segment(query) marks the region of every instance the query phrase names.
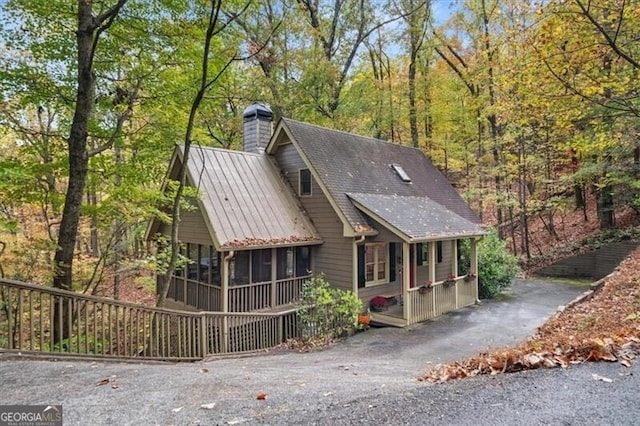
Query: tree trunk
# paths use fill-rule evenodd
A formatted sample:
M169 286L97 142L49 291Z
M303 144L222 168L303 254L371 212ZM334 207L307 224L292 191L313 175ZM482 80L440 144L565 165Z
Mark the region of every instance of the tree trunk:
M416 66L418 51L418 41L412 24L408 30L410 31L410 60L408 72L409 100L409 115L411 138L413 147L419 147L417 118L416 99Z
M54 258L54 270L53 287L68 290L72 290L72 273L74 250L76 244L80 218L80 212L87 178L89 154L87 144L89 121L93 111L95 84L93 69L94 55L98 37L113 21L127 0L120 0L104 14L97 18L92 15L93 0L78 0L78 24L76 33L77 49L77 87L75 109L68 140L69 168L69 178L58 236L57 248ZM62 317L62 321L54 324L54 341L60 342L67 337L69 316L67 310L67 305L63 303L62 312L57 304L54 310L54 318Z
M584 197L583 186L580 184L575 184L574 187L574 194L576 209L580 209L585 207L585 201Z
M169 249L171 249L169 263L167 269L164 273L158 275L157 288L156 306L163 307L167 299L170 282L175 270L179 254L180 243L178 236L182 198L186 184L187 170L194 127L197 113L201 103L209 89L225 71L230 64L235 60L235 55L213 78L209 77L210 48L213 38L222 30L218 28L218 18L221 8L222 2L212 2L210 6L207 31L205 36L201 67L200 84L191 106L188 122L185 130L184 149L182 158L177 177L178 185L173 202L171 214L172 219Z
M615 223L613 201L612 189L610 185L606 185L605 187L598 189L596 193L597 199L597 206L600 229L610 229L614 227Z
M93 21L91 1L78 1L78 30L76 31L78 68L77 73L77 87L76 104L68 144L69 160L69 173L68 184L58 236L57 249L54 258L55 271L53 281L53 287L68 290L72 290L72 272L74 249L76 242L80 217L80 209L82 204L88 169L88 153L87 149L88 123L92 113L95 84L92 66L93 57L92 52L95 27ZM68 312L62 312L62 323L57 322L54 331L54 339L57 343L67 337L68 323ZM59 318L56 311L54 318ZM66 311L66 303L62 311ZM56 304L56 310L60 308Z
M489 31L489 18L486 8L485 0L481 0L485 51L487 57L488 69L487 73L488 81L489 103L492 111L496 102L496 98L494 86L494 73L493 64L494 60ZM498 139L500 135L500 131L496 114L493 111L488 117L492 142L492 153L493 163L496 168L500 164L500 149ZM502 177L498 170L494 176L494 180L496 199L496 226L500 238L504 238L501 225L503 221L503 210L501 202L502 186Z
M123 231L125 225L121 219L116 219L114 226L114 249L113 271L114 275L113 282L113 296L117 301L120 297L120 272L121 254L123 250ZM123 162L122 149L119 147L115 147L114 152L116 169L115 180L114 185L119 188L122 184L122 178L120 170Z

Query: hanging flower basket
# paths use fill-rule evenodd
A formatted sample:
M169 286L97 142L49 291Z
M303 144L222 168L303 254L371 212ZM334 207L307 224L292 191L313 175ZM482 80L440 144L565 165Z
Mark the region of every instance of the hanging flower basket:
M456 284L456 279L454 275L452 274L450 274L447 279L443 281L444 288L445 287L450 287Z
M431 282L426 282L421 286L420 286L418 290L419 294L425 294L429 293L432 289L432 287Z
M469 272L465 275L464 280L465 282L469 282L474 280L477 276L476 274L472 272Z

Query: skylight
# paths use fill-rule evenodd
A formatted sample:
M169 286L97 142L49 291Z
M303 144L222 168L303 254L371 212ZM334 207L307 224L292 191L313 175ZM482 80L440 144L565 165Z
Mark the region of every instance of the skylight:
M411 183L412 181L410 177L409 176L399 164L391 164L391 167L401 180L406 183Z

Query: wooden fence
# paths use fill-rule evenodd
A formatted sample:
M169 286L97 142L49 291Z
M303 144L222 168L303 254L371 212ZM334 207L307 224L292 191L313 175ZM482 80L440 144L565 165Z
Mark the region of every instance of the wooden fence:
M30 353L48 353L52 355L106 357L164 360L198 360L212 354L242 353L268 349L300 334L295 309L277 313L243 313L187 312L143 306L0 278L0 349Z

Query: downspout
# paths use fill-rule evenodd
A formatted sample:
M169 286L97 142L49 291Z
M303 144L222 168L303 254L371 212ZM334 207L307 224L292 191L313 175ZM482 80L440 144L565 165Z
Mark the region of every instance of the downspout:
M235 250L230 250L227 256L223 257L224 264L222 281L221 285L222 299L222 313L228 313L228 305L229 297L228 293L230 273L229 275L230 268L229 265L235 254ZM227 353L229 349L229 335L228 316L224 315L222 319L223 330L222 349L223 353Z

